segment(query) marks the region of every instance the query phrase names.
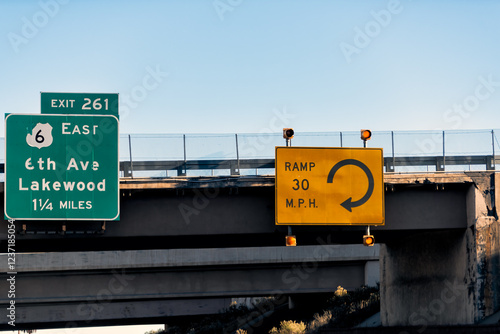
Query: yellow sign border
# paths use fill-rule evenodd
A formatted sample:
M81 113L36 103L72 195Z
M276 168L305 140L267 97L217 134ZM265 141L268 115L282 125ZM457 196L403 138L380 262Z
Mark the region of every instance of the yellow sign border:
M276 146L275 149L275 225L282 226L292 225L303 226L322 226L326 225L337 226L365 226L368 224L347 223L349 222L341 223L335 222L313 223L300 223L278 222L278 177L277 160L278 150L302 150L306 149L315 150L353 150L360 151L364 150L375 151L380 151L381 159L380 167L382 172L382 176L381 180L373 180L378 183L381 193L382 208L381 213L382 215L380 223L371 223L370 226L385 226L385 194L384 171L383 172L384 164L383 149L379 148L339 147L296 147Z

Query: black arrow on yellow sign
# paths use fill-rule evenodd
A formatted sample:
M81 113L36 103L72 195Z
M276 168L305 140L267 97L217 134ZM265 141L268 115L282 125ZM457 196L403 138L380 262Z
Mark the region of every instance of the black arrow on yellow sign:
M352 159L346 159L339 162L333 166L328 175L327 183L332 183L336 172L341 168L347 165L353 165L358 167L362 169L367 176L368 180L368 189L364 196L360 199L352 202L352 197L349 198L340 205L350 212L352 212L352 207L357 207L362 205L368 201L372 194L374 189L374 179L372 174L369 168L365 164L358 160Z

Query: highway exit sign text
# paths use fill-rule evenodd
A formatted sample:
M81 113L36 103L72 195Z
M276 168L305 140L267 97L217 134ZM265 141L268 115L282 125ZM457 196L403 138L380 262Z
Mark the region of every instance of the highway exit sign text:
M5 119L6 130L5 197L5 216L9 219L40 220L116 220L119 216L119 199L118 118L111 115L72 115L8 114Z
M101 114L118 116L119 112L119 98L117 93L63 93L41 92L41 114Z

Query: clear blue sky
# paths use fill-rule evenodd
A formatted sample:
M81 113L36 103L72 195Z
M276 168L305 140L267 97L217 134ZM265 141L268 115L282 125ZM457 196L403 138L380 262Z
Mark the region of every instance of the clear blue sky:
M207 0L181 1L132 1L25 0L0 2L0 95L3 112L38 113L40 109L40 91L71 92L115 92L121 95L121 133L139 133L258 132L290 125L301 131L344 131L365 128L380 130L497 128L500 123L500 1L284 1ZM277 112L290 114L283 119L276 119Z
M368 128L375 130L447 129L487 129L500 127L500 1L418 0L384 1L320 0L170 0L121 1L115 0L1 0L0 5L0 104L3 113L40 113L40 92L88 92L119 93L121 98L121 133L254 133L289 126L301 131L344 131ZM4 135L3 118L0 135Z

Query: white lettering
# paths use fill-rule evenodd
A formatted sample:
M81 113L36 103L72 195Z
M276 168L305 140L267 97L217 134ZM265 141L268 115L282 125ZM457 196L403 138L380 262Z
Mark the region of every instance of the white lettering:
M56 181L52 182L43 178L41 182L37 181L31 181L31 185L29 187L23 184L23 179L19 177L19 191L27 191L31 189L33 191L59 191L63 189L66 191L74 191L76 186L76 190L81 191L87 190L91 192L96 190L99 191L105 191L106 187L105 186L106 180L104 179L100 182L97 183L92 181L86 183L82 181L77 182L73 181Z
M69 163L68 164L67 170L73 169L78 170L79 170L79 168L75 158L71 158ZM87 170L88 167L90 162L88 161L80 161L80 165L82 170ZM98 170L95 167L97 163L97 167L99 166L97 162L93 162L94 170Z
M80 165L81 165L83 170L87 170L87 168L89 163L87 160L85 163L82 161L80 161Z
M79 202L71 201L60 201L60 209L70 209L74 210L79 209L77 210L88 209L92 209L92 201L77 201Z
M44 190L50 191L50 181L48 182L47 183L44 177L42 180L42 191L46 191Z
M25 163L25 168L29 170L33 170L34 168L31 163L31 158L28 158Z
M71 123L62 123L62 134L72 134L69 132L67 132L67 127L71 125Z
M75 170L79 170L78 167L78 166L75 159L73 158L71 158L67 168L67 170L71 170L69 169L74 168Z
M47 160L47 170L54 170L56 169L56 165L55 161L52 161L49 157Z
M98 127L98 125L92 125L92 129L90 125L83 125L82 124L81 129L79 125L74 125L70 123L62 123L62 134L68 135L73 134L83 135L87 135L91 134L91 128L92 130L92 135L96 135ZM74 101L75 100L70 100L70 102ZM72 128L71 132L69 130Z
M22 184L22 178L19 178L19 190L30 190L26 187L23 187Z
M65 190L68 191L73 191L75 184L75 182L69 182L63 181L63 185Z

